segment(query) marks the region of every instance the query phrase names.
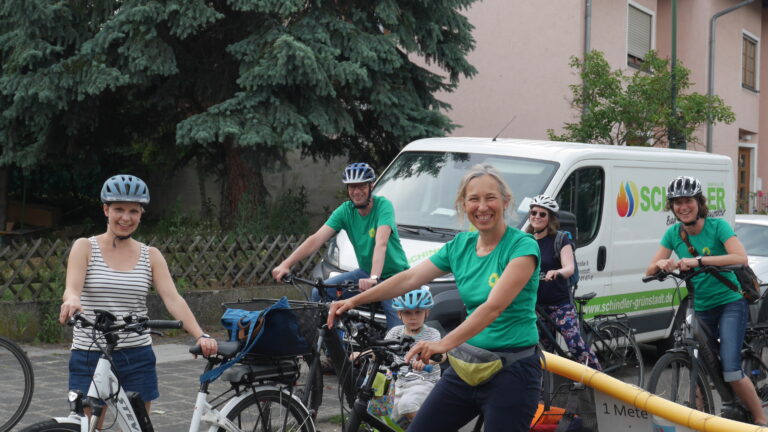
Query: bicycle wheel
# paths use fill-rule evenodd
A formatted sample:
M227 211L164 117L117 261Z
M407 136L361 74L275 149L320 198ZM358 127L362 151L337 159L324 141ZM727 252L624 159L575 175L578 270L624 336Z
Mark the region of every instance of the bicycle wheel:
M648 382L647 390L652 393L676 403L715 415L715 404L704 370L700 367L697 372L696 383L697 382L695 400L690 397L691 369L691 361L686 353L678 352L668 352L661 357L652 369Z
M81 429L79 424L71 423L60 423L52 419L41 422L34 424L23 429L21 432L68 432L75 431L79 432ZM4 431L8 429L2 429Z
M5 403L0 405L0 431L9 431L23 416L31 403L34 386L34 377L32 365L25 353L17 344L10 340L0 337L0 383L0 394L10 396L4 399Z
M300 376L295 386L295 392L300 399L304 401L304 394L307 390L309 382L311 384L309 387L309 395L307 398L307 407L315 418L322 404L323 394L323 378L322 369L318 358L318 363L315 368L314 373L312 373L312 364L314 360L314 356L306 356L301 363Z
M643 386L644 370L641 351L630 329L623 325L612 321L604 321L593 324L596 333L590 333L588 344L593 350L602 368L603 372L623 381L641 387Z
M298 401L285 392L274 389L263 389L252 393L240 402L227 414L227 418L235 424L241 431L264 432L315 432L313 420L304 406ZM226 432L221 427L218 432Z
M752 341L752 351L747 353L742 362L742 367L746 374L751 380L764 407L768 404L768 372L764 365L768 365L768 340L762 337Z

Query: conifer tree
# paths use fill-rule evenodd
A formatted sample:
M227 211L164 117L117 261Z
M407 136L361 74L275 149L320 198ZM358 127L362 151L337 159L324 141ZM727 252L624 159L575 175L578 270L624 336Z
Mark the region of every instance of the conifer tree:
M261 171L281 161L287 151L297 149L307 156L326 159L340 154L378 164L388 161L405 143L420 137L442 135L455 127L443 112L450 107L435 97L436 93L453 91L459 79L476 73L465 57L474 45L468 20L461 14L474 0L168 0L164 1L142 0L3 0L0 10L0 166L36 167L76 152L95 162L128 155L141 157L148 166L170 169L195 161L223 178L229 210L234 209L245 190L254 192L257 202L265 197Z

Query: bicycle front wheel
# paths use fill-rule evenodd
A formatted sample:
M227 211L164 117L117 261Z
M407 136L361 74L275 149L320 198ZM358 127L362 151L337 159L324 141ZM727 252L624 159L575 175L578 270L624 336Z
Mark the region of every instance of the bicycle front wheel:
M21 432L69 432L74 431L78 432L82 429L79 424L71 423L60 423L52 419L46 421L40 422L24 428ZM1 429L4 431L7 429Z
M644 370L641 351L630 329L623 325L609 321L595 324L596 335L591 333L590 344L599 362L605 373L623 381L641 387L643 386Z
M298 401L285 392L275 389L263 389L252 393L240 402L227 414L227 418L235 424L241 431L262 432L315 432L313 420L304 406ZM221 427L218 432L226 432Z
M715 414L715 404L704 370L699 366L695 379L692 377L691 362L689 357L686 353L678 352L668 352L661 357L652 370L648 382L647 390L652 393L676 403L711 414ZM695 394L691 395L691 380L695 382Z
M768 403L768 371L765 366L768 365L768 340L761 337L753 342L751 351L743 358L742 365L743 369L755 387L757 393L762 402L764 408Z
M31 403L34 386L34 378L32 364L20 346L10 340L0 337L0 383L0 393L9 396L4 404L0 404L0 431L9 431L23 416Z

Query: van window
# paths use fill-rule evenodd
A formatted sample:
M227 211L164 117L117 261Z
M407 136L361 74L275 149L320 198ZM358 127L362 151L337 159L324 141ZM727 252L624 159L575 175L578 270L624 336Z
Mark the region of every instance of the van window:
M577 230L576 246L580 247L589 243L594 239L599 230L604 198L604 173L601 167L585 167L574 171L568 178L556 198L562 210L571 212L576 216Z
M542 193L560 165L551 161L483 154L450 152L404 152L399 155L381 176L374 189L374 194L383 196L391 200L395 209L397 224L421 227L438 228L461 231L469 229L466 219L460 223L454 205L459 182L472 166L485 163L493 165L502 175L512 190L515 203L519 203L524 197L531 197ZM525 221L527 212L522 214L516 211L517 205L510 205L506 213L507 224L520 228Z

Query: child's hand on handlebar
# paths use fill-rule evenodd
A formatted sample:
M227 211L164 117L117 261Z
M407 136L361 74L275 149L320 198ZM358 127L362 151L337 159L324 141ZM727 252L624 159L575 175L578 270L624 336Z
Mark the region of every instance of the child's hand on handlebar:
M441 355L448 351L448 348L444 346L442 339L441 341L420 341L411 347L411 348L404 358L405 362L411 363L412 365L418 362L422 362L422 370L424 363L424 359L431 359L435 355Z
M352 299L344 299L346 300L334 301L331 303L328 315L327 321L327 325L329 329L333 327L336 316L339 316L355 307L355 305Z

